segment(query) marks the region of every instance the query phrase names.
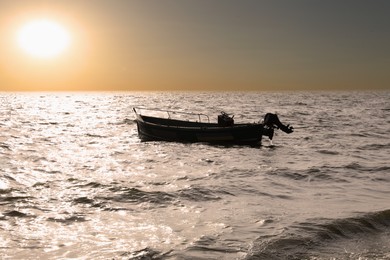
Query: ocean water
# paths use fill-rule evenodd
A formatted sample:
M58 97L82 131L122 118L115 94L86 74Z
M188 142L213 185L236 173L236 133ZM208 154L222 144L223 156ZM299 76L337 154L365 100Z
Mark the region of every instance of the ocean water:
M273 259L390 259L390 91L377 92L199 92L55 93L0 93L0 259ZM289 135L277 130L272 145L265 137L261 147L230 146L213 146L202 143L190 144L159 142L139 142L132 106L140 106L207 113L213 121L221 111L232 113L236 122L257 122L268 112L277 113L282 122L295 126L295 132Z

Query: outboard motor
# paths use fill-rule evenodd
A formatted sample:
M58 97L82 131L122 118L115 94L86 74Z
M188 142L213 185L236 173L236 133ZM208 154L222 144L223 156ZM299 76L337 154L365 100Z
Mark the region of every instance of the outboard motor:
M275 128L280 129L284 132L288 134L292 133L293 131L293 127L289 125L285 125L281 123L277 115L276 114L268 113L267 113L264 118L264 126L266 126L270 129L274 129ZM272 137L269 138L272 139ZM273 134L273 131L272 132Z
M227 127L228 126L233 126L234 122L234 118L233 120L234 114L233 116L229 116L228 114L222 111L220 116L219 114L218 117L218 125L221 126Z

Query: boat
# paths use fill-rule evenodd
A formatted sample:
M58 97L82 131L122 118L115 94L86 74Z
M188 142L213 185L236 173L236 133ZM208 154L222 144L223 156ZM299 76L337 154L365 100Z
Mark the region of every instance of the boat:
M251 123L234 123L234 117L224 112L218 115L216 122L210 122L210 118L207 114L146 108L140 107L133 107L136 117L135 121L137 125L138 134L141 141L163 141L189 143L202 142L213 144L227 144L250 145L260 145L263 136L267 136L272 141L274 134L274 129L280 129L286 133L292 133L294 128L289 125L282 124L276 114L268 113L265 116L263 122ZM150 116L156 112L165 114L165 116ZM172 118L172 115L180 115L179 118ZM192 120L182 118L185 117L191 116Z

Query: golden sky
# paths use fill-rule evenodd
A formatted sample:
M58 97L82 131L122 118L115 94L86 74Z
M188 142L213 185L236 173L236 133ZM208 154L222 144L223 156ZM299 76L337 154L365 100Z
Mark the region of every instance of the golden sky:
M288 0L245 0L241 1L229 0L114 0L0 0L0 91L27 91L155 90L331 90L390 89L390 1L336 0L321 1L305 0L294 1ZM50 21L61 26L70 36L69 44L60 53L49 58L38 57L26 52L18 43L18 37L23 27L37 20ZM45 35L39 35L27 41L26 45L32 45L36 38L44 38L43 42L38 42L38 49L47 49L51 43ZM57 34L50 32L51 37Z

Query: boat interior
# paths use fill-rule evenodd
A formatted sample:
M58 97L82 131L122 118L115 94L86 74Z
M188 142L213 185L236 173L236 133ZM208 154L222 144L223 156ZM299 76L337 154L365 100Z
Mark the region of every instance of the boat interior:
M217 123L213 123L199 122L180 120L167 118L161 118L149 116L142 115L138 115L144 120L142 121L146 122L161 125L171 126L180 127L217 127L218 125Z

